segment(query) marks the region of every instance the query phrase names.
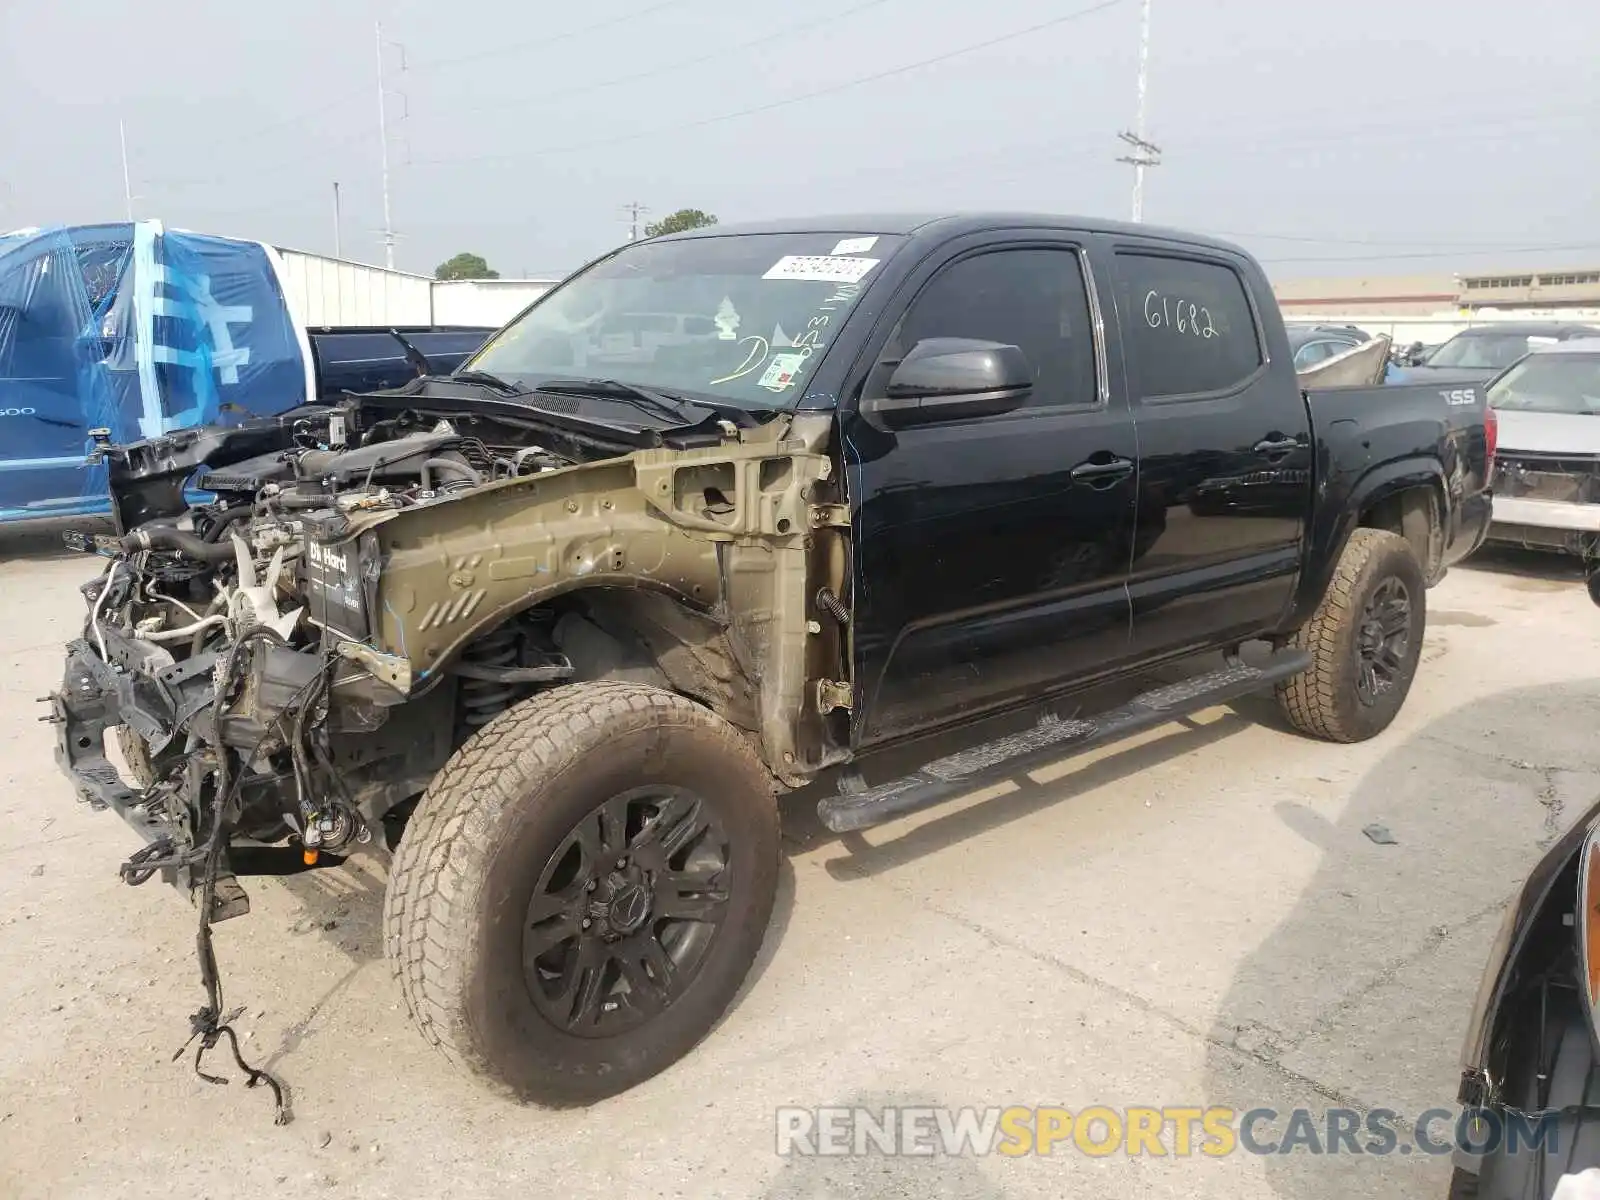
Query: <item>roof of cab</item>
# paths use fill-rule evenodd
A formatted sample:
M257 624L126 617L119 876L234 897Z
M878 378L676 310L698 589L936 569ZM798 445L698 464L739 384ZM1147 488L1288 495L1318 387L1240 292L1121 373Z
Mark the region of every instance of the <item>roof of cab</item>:
M797 234L801 233L898 235L912 237L928 235L946 238L995 229L1056 229L1112 235L1135 235L1245 253L1240 247L1225 240L1191 232L1155 226L1070 215L1002 212L912 213L844 214L713 225L666 236L674 240L747 234Z

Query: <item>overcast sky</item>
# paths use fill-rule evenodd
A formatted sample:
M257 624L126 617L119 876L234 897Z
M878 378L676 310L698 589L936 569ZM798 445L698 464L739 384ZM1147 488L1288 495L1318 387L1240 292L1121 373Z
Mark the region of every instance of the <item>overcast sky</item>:
M598 0L570 5L507 0L279 0L254 7L208 0L0 0L0 228L120 219L125 210L117 121L125 120L137 216L331 254L334 247L332 182L341 183L345 257L382 262L375 18L382 17L387 46L393 215L400 268L426 272L458 250L481 252L503 274L562 273L627 237L622 205L637 200L658 215L689 205L730 220L846 211L1008 208L1127 217L1132 175L1114 135L1135 122L1140 0L809 0ZM1146 220L1236 236L1280 278L1600 263L1600 5L1576 0L1343 0L1153 0L1149 136L1166 154L1147 179Z

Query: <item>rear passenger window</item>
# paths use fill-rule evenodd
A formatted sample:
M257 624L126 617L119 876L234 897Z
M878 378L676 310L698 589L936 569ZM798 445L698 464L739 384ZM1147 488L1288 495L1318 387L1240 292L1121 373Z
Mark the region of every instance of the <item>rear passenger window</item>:
M1142 398L1149 399L1225 391L1244 383L1264 362L1256 325L1242 279L1229 267L1193 259L1121 252L1117 257L1124 307L1123 327L1136 355L1135 370Z

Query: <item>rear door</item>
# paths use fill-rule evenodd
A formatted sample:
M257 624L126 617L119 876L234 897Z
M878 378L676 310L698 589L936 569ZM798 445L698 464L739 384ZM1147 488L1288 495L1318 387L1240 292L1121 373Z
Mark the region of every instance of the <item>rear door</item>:
M853 643L862 713L855 734L858 745L904 736L986 710L1006 707L1125 661L1131 640L1125 583L1134 529L1135 437L1124 394L1113 385L1093 280L1080 238L1031 232L975 236L947 247L908 278L889 311L905 314L876 335L858 398L883 387L894 364L918 340L937 337L976 338L1019 346L1033 368L1036 386L1018 411L897 430L882 429L847 405L843 416L856 556Z
M1309 414L1288 357L1270 362L1268 345L1286 346L1275 309L1256 303L1254 289L1267 286L1248 261L1217 250L1111 237L1103 243L1108 275L1115 279L1124 362L1139 444L1138 529L1129 577L1135 651L1142 660L1197 650L1262 631L1276 623L1293 595L1311 501L1312 450ZM1264 322L1271 319L1281 330L1270 340Z

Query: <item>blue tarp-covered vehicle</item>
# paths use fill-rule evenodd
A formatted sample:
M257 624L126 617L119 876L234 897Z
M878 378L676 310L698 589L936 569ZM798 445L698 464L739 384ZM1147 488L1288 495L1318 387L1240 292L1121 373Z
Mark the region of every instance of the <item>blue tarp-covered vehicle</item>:
M418 373L451 371L493 331L486 327L304 328L286 297L282 259L274 248L262 243L167 229L158 220L29 230L0 235L0 522L110 512L104 465L86 462L95 430L105 430L112 444L125 444L178 429L272 415L350 390L396 387Z
M277 253L264 244L164 229L157 221L21 231L0 237L0 521L108 511L104 466L86 464L93 429L107 429L113 442L126 443L188 425L227 423L237 415L278 413L312 399L317 394L312 352L285 299Z

